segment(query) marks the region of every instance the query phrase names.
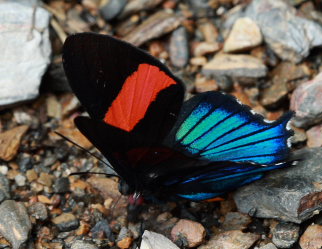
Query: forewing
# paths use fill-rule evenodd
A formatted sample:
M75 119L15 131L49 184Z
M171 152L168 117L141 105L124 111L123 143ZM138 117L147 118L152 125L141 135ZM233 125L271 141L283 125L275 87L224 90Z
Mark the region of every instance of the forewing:
M151 143L156 143L167 134L172 127L175 121L182 104L184 92L183 84L159 61L143 51L129 44L109 36L90 33L84 33L69 36L64 44L63 53L64 68L71 87L78 98L89 114L92 119L104 122L109 125L126 132L133 134L139 134Z

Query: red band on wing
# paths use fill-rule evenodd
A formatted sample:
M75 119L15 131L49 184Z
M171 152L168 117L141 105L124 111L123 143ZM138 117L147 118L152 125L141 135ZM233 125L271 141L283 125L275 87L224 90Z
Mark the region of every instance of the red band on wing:
M150 104L155 100L160 91L176 83L171 77L167 76L164 72L160 71L158 67L147 64L140 64L137 71L135 72L127 78L120 92L108 110L104 118L104 121L109 124L129 132L133 129L138 122L144 117Z

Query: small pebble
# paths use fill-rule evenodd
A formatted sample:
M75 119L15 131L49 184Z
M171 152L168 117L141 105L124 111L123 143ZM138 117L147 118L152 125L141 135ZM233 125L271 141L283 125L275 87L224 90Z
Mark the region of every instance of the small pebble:
M242 230L247 228L248 224L252 221L250 216L237 212L229 212L225 217L224 224L223 222L222 227L225 231L232 230Z
M218 89L218 87L215 80L213 79L208 79L205 77L198 77L197 75L195 83L195 89L197 93L200 93L210 91L214 91Z
M321 147L322 145L322 124L311 127L307 132L306 131L308 141L307 142L307 146L312 148L313 147Z
M19 174L15 176L15 181L17 185L18 186L20 187L25 186L27 178L23 175Z
M273 243L269 243L259 248L260 249L277 249L277 248Z
M292 120L293 124L297 127L305 128L311 125L319 123L322 119L322 100L321 96L322 88L322 71L313 80L303 83L297 87L293 93L291 99L290 109L296 112L296 116Z
M0 174L5 175L7 175L8 171L8 167L4 165L1 165L0 168Z
M70 183L68 178L66 177L60 177L62 178L58 178L55 182L54 187L54 191L55 193L59 193L60 194L65 193L70 191Z
M194 56L198 57L203 56L207 54L213 53L219 50L220 48L218 43L201 42L195 45L193 52Z
M50 174L43 172L41 172L39 177L37 181L41 184L49 187L52 186L52 176Z
M105 20L108 21L114 18L122 11L125 6L127 2L127 0L112 0L103 2L104 4L100 8L101 13Z
M37 178L38 180L38 177L37 172L33 169L28 170L26 172L26 176L29 182L32 182L36 180Z
M200 249L247 249L251 247L260 237L259 235L250 233L244 233L240 231L236 230L232 230L234 231L229 231L216 235L209 240L206 244L199 247L197 248Z
M76 242L75 240L71 246L71 249L98 249L98 247L93 244L92 243L81 240L76 240Z
M179 237L183 236L187 240L189 248L198 246L202 243L206 235L206 232L204 227L199 223L194 221L183 219L182 219L177 222L177 224L172 228L171 232L171 236L174 241L180 240L181 238Z
M248 55L244 55L218 54L210 61L205 65L203 67L202 71L206 76L211 75L223 75L237 77L244 77L257 78L266 76L267 72L267 68L260 60L255 57Z
M301 237L299 242L302 249L321 249L322 245L322 225L313 225L315 224L311 225L306 229L304 233Z
M64 213L52 219L52 222L56 225L58 229L62 232L70 231L75 229L78 228L79 224L79 221L73 214L69 213Z
M48 218L48 212L45 204L44 204L40 202L35 202L37 203L33 203L28 209L29 213L31 216L36 218L37 220L44 221Z
M189 59L189 47L186 29L184 27L180 27L171 34L169 48L170 59L172 64L177 67L183 67L188 63Z
M142 236L142 240L141 244L140 249L180 249L174 243L164 236L164 235L153 232L152 232L145 230Z
M261 44L263 39L261 33L260 29L256 23L251 19L247 17L243 17L245 18L241 18L237 19L224 45L224 52L228 53L231 52L244 51L255 47Z
M273 228L272 232L273 236L272 240L275 245L279 248L291 248L294 243L298 240L299 236L299 226L292 223L279 223Z
M10 198L10 188L9 181L5 176L1 175L0 176L0 203L4 201L5 200Z
M101 238L103 232L103 237L106 238L111 239L109 240L114 240L112 232L110 227L106 220L102 220L98 222L97 222L93 228L91 229L92 237L95 238Z

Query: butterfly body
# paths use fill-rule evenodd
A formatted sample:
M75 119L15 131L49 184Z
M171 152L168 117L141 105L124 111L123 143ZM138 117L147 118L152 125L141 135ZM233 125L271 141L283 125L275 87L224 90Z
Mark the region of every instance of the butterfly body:
M249 107L241 104L234 97L218 92L208 92L199 94L184 102L184 85L159 61L138 48L109 36L86 33L71 36L65 41L63 55L65 72L73 90L91 117L77 117L74 122L80 130L105 156L121 179L120 192L131 197L132 203L139 203L143 197L160 199L181 198L197 201L211 199L246 184L261 178L267 171L288 166L288 139L293 133L286 127L293 113L288 113L275 122L267 122L259 115L252 112Z

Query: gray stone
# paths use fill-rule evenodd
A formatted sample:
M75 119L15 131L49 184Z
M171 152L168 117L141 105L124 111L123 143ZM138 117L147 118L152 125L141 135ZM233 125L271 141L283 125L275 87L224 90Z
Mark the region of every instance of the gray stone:
M298 240L299 236L299 226L292 223L279 223L273 228L272 232L273 236L272 240L275 245L279 248L289 248Z
M55 181L54 188L55 193L65 193L70 191L70 183L68 178L66 177L63 177L59 178Z
M98 247L88 242L80 240L76 240L71 246L71 249L98 249Z
M169 49L170 55L170 59L172 64L177 67L183 67L188 63L189 57L189 46L187 34L186 30L184 27L180 27L171 34L170 41Z
M0 60L0 106L5 106L35 98L38 94L38 89L43 75L50 61L51 46L49 38L49 30L48 28L50 16L49 12L41 7L37 6L38 1L32 0L21 1L17 0L5 0L0 2L0 23L1 27L0 32L0 49L1 53Z
M4 176L0 174L0 203L4 201L5 200L10 198L10 191L9 180Z
M259 248L260 249L277 249L277 248L273 243L270 243L266 244L266 245Z
M13 249L20 249L25 248L24 244L28 239L30 231L32 226L30 221L29 216L25 207L22 203L19 203L12 200L5 200L0 206L0 231L1 235L7 239L11 244Z
M303 149L296 152L292 157L300 159L297 165L284 169L274 171L270 173L264 178L249 185L243 187L237 190L234 195L234 199L240 212L251 214L257 217L266 218L274 218L288 222L300 223L318 213L322 208L322 148L313 148L311 149Z
M25 186L27 178L23 175L21 174L19 174L15 176L15 181L17 185L18 186L23 187L21 186Z
M141 244L140 249L165 249L163 248L172 249L180 249L174 243L163 235L145 230L142 236L142 240Z
M29 214L35 218L36 219L41 221L45 221L48 217L48 213L47 208L45 204L40 202L35 202L37 203L33 203L28 209Z
M222 227L225 231L234 230L243 230L247 228L248 224L250 224L252 220L251 219L248 215L237 212L229 212L225 217L225 219L222 225Z
M309 55L310 49L322 45L322 28L319 24L296 15L296 9L282 0L254 0L247 7L244 15L251 18L259 25L265 41L276 54L283 60L289 60L296 63L299 62Z
M122 11L125 6L127 2L127 0L111 0L106 2L108 3L104 5L100 8L100 11L105 20L109 21L110 20L114 18Z

